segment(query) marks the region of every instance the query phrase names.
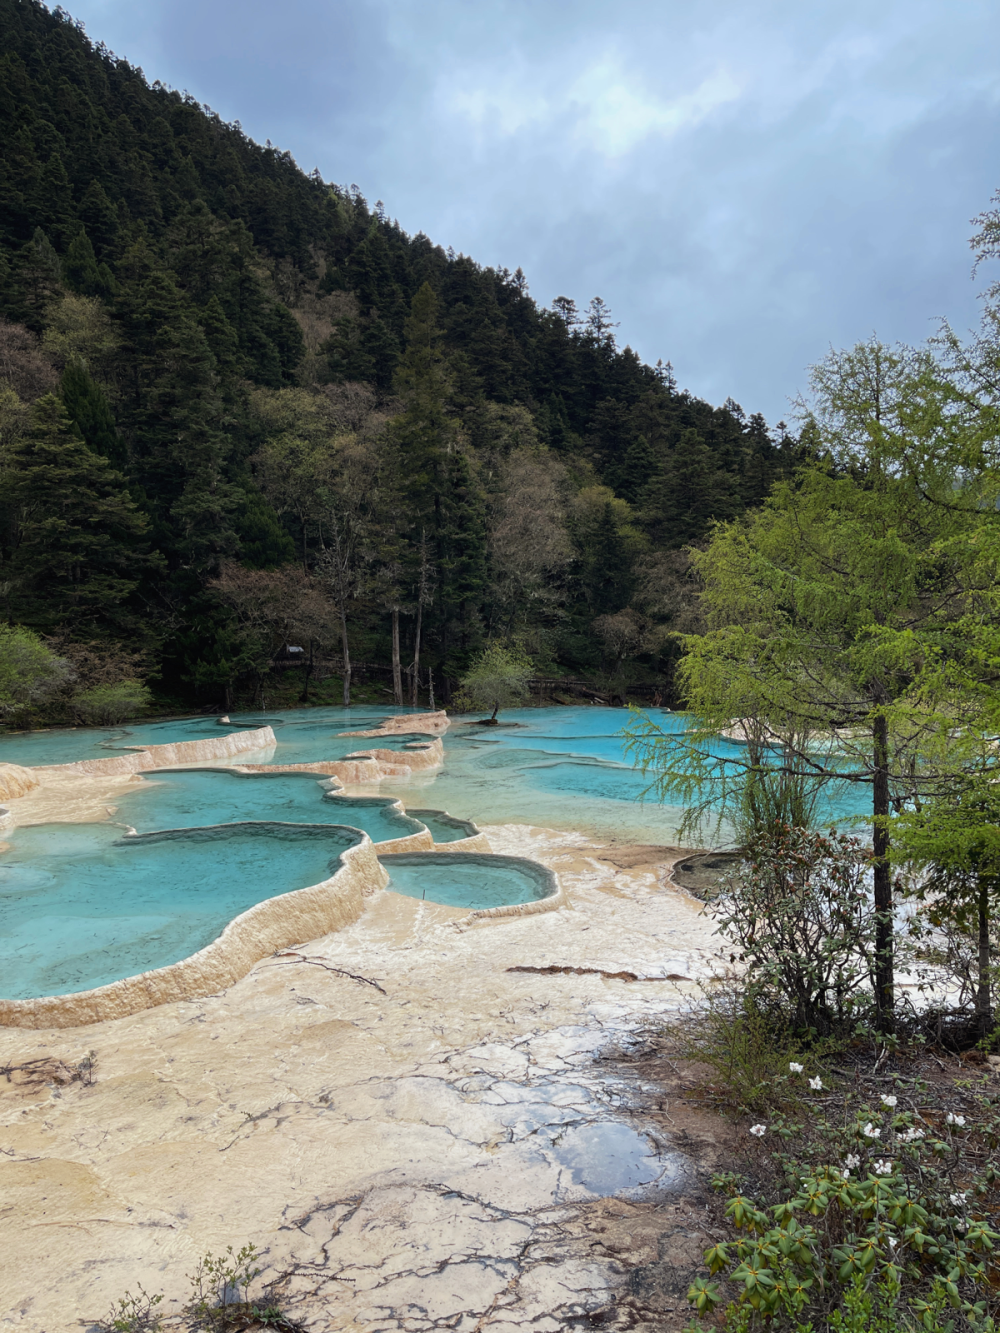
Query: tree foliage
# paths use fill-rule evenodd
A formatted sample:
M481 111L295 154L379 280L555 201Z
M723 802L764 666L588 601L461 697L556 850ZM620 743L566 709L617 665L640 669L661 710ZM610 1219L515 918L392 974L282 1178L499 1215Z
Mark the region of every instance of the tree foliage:
M52 652L35 633L22 627L2 625L0 629L0 713L7 717L17 717L43 702L71 682L74 673L69 663Z
M595 673L603 663L591 622L629 610L655 622L659 612L635 605L645 555L703 541L713 520L737 516L795 463L797 443L731 403L715 408L679 390L667 365L648 366L618 340L618 323L599 297L581 315L566 297L546 308L531 297L524 273L485 267L405 231L358 192L301 172L287 152L253 143L240 129L93 44L69 15L33 0L0 0L0 121L5 147L0 208L0 445L18 448L29 408L51 392L67 418L49 431L71 432L95 460L73 518L75 553L58 557L51 513L29 552L24 546L25 454L17 453L0 480L0 554L15 592L8 611L48 630L125 642L138 632L166 691L224 703L235 688L256 692L257 679L233 645L240 632L214 584L227 563L274 571L296 562L324 585L342 618L339 661L393 662L414 684L429 666L442 682L445 700L490 637L517 634L554 670ZM98 543L84 550L86 505L95 504L95 533L111 534L111 473L119 474L121 570ZM669 693L674 654L660 652L654 635L634 660L636 673ZM378 492L360 501L351 488L362 457ZM83 457L69 452L50 488L66 490ZM122 529L128 502L134 508L135 531Z
M455 705L463 711L471 711L475 709L492 709L490 721L495 722L500 709L513 707L526 700L528 693L528 682L533 669L531 661L518 646L495 643L488 644L461 680L461 690Z

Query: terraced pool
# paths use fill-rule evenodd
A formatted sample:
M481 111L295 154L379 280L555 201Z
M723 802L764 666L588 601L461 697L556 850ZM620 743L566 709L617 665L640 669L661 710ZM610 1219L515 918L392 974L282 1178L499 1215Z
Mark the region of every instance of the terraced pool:
M465 909L482 910L539 902L556 894L557 886L553 875L541 865L515 857L471 853L456 855L417 852L385 856L381 862L390 874L389 890L407 896Z
M648 781L632 769L619 733L628 716L618 709L576 707L510 711L500 727L484 727L457 718L444 737L445 767L381 781L378 796L350 797L329 790L330 782L313 774L266 773L247 777L211 768L155 772L122 796L112 825L52 825L14 830L0 864L0 997L11 999L81 990L187 957L215 938L228 921L255 903L327 878L342 852L366 832L376 844L430 828L436 843L453 842L476 832L475 823L528 823L647 843L675 842L682 811L640 800ZM130 746L196 739L270 724L278 742L261 760L283 765L333 759L370 748L401 750L420 737L402 733L374 739L337 734L376 727L386 709L305 709L218 719L198 718L105 731L74 729L0 738L0 760L31 765L105 756ZM479 910L539 901L555 891L543 868L516 858L424 853L385 858L393 893ZM861 796L852 793L829 802L823 817L841 819L859 813ZM662 711L656 717L666 731L683 729L684 716ZM149 836L122 838L128 825Z
M234 917L266 898L322 882L335 872L343 851L361 840L359 832L344 827L253 823L128 837L118 828L106 824L48 825L19 829L10 852L0 859L0 998L19 999L84 990L179 961L211 943Z

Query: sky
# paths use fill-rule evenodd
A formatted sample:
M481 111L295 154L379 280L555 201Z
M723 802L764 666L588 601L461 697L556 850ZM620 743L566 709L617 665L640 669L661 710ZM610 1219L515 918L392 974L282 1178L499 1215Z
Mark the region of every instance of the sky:
M582 306L599 294L619 321L618 338L647 361L670 360L680 386L716 404L730 397L771 421L793 420L791 400L808 389L808 367L830 351L869 337L919 344L946 318L961 332L978 321L977 294L995 274L972 275L971 222L1000 186L1000 6L990 0L615 0L150 0L63 0L91 35L156 79L193 95L262 143L267 139L328 180L357 186L411 234L421 232L485 265L523 269L540 305L564 294Z

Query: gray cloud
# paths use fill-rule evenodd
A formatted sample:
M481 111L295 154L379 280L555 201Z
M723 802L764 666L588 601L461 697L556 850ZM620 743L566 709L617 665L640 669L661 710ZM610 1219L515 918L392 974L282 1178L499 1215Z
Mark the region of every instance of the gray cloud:
M997 187L999 74L994 60L1000 17L995 5L972 0L948 8L933 0L799 4L622 0L613 7L590 0L419 0L286 0L281 7L256 0L81 0L74 8L93 34L158 78L188 90L251 133L290 149L302 166L380 198L403 225L487 263L524 268L537 300L602 294L622 323L618 333L646 359L670 358L682 384L716 402L729 395L774 420L787 414L787 397L804 388L806 367L832 345L849 344L875 330L889 340L921 341L941 315L963 328L977 318L967 242L971 219Z

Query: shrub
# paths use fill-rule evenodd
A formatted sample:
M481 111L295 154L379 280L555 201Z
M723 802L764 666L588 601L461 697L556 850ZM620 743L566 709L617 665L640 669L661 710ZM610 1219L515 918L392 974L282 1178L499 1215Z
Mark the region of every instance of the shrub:
M93 725L117 725L143 711L150 703L152 696L148 687L136 680L130 679L111 684L98 685L76 694L72 701L74 710L80 721Z
M117 1301L105 1319L97 1322L96 1327L100 1333L157 1333L161 1327L160 1318L155 1308L164 1300L162 1292L151 1296L139 1283L137 1295L128 1291Z
M679 1056L707 1067L712 1072L704 1090L709 1100L724 1110L755 1116L798 1102L797 1091L787 1077L790 1058L796 1058L800 1045L789 1028L787 1016L780 1007L765 1004L765 997L746 985L746 978L732 971L701 984L689 1006L664 1027Z
M889 1330L891 1312L896 1309L898 1327L937 1333L958 1327L985 1333L995 1330L986 1306L993 1253L1000 1236L990 1225L1000 1171L979 1161L982 1149L996 1143L1000 1122L983 1099L976 1124L954 1113L924 1118L911 1111L896 1112L900 1097L883 1094L877 1107L856 1103L838 1126L818 1116L810 1125L797 1154L786 1149L808 1127L781 1120L752 1132L775 1137L784 1146L772 1155L780 1174L779 1201L767 1208L743 1191L740 1176L717 1176L715 1186L730 1195L726 1212L740 1236L706 1251L710 1272L738 1292L725 1321L732 1329L845 1330ZM708 1314L724 1300L718 1282L698 1279L688 1293L699 1314ZM944 1318L950 1310L959 1321Z
M184 1312L190 1330L206 1330L212 1333L245 1333L265 1327L292 1333L305 1333L301 1327L282 1312L271 1298L259 1302L250 1298L251 1287L264 1271L259 1265L260 1254L254 1245L247 1243L236 1253L230 1245L222 1255L205 1254L200 1260L195 1272L189 1279L192 1285L192 1297ZM163 1299L163 1293L150 1297L140 1285L137 1296L128 1292L116 1304L105 1320L96 1322L98 1333L158 1333L162 1325L155 1308Z
M55 655L35 633L22 627L0 625L0 715L14 716L42 702L75 679L71 664Z
M746 965L748 989L763 1007L786 1011L795 1031L827 1035L851 1019L864 988L871 982L868 958L875 917L868 884L871 857L858 840L832 832L826 835L777 823L751 839L741 861L726 882L719 928L738 952L738 961Z

